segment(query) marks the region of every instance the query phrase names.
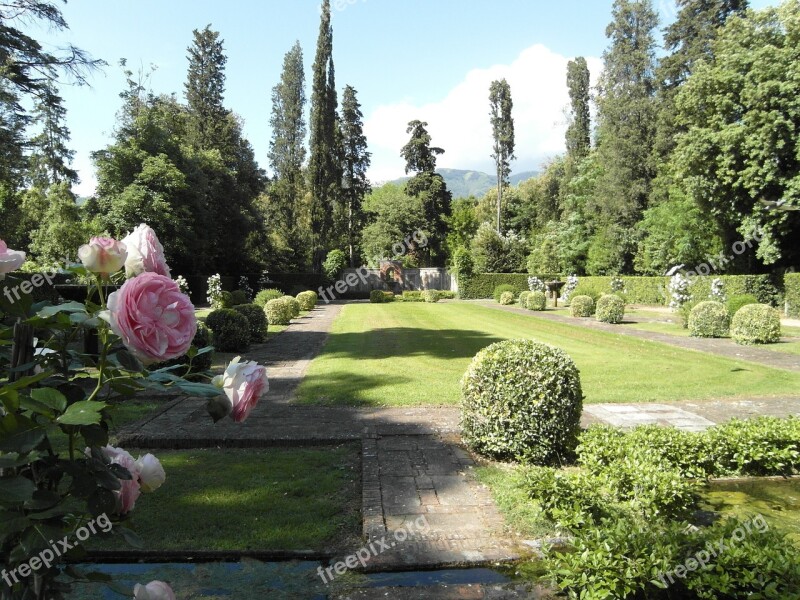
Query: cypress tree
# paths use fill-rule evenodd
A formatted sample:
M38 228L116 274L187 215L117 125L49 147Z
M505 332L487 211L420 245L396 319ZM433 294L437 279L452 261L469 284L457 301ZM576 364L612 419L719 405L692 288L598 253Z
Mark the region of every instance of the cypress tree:
M577 164L588 155L591 146L590 86L590 73L586 59L582 57L578 57L574 60L569 61L567 69L567 83L570 99L570 122L566 134L566 141L567 155L573 164Z
M497 233L501 234L502 193L504 187L508 185L508 180L510 173L510 160L514 159L514 125L512 115L513 104L510 87L506 80L492 81L489 94L491 122L494 143L492 156L496 164L497 192Z
M185 84L185 94L192 118L193 138L195 145L202 149L220 148L223 144L223 136L226 126L228 112L224 106L225 80L225 67L227 60L223 48L223 41L219 37L219 32L212 30L209 24L201 31L193 30L193 44L187 49L189 64L187 80Z
M343 188L342 192L346 216L346 230L349 258L351 267L355 267L355 250L358 233L364 225L364 214L362 207L363 198L372 191L366 173L371 163L371 155L367 149L367 141L363 131L363 117L355 88L348 85L343 91L341 127L343 158Z

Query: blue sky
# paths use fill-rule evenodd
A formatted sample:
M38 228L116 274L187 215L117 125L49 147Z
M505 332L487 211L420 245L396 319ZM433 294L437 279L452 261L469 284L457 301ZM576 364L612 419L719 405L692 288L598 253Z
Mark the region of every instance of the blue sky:
M405 123L415 117L429 121L434 143L447 150L438 163L443 167L491 170L491 140L488 122L488 85L491 80L505 76L512 86L517 133L517 171L536 170L547 157L563 151L566 61L576 56L586 56L596 77L607 41L604 34L613 0L332 0L337 87L352 84L360 95L373 162L371 177L376 182L403 175L399 149L406 142ZM222 33L228 58L226 104L244 119L246 133L263 168L267 168L271 88L278 82L283 56L298 39L304 50L310 98L310 74L319 22L319 1L312 0L71 0L63 9L71 31L61 34L38 32L53 46L66 39L109 63L109 67L91 78L91 87L67 87L63 89L81 183L77 191L87 194L94 190L94 176L89 153L110 143L124 78L116 62L123 56L134 70L154 64L158 67L150 83L154 93L182 93L186 74L186 49L192 38L192 30L210 24ZM653 0L665 24L675 13L673 0ZM777 0L752 0L754 8L777 4Z

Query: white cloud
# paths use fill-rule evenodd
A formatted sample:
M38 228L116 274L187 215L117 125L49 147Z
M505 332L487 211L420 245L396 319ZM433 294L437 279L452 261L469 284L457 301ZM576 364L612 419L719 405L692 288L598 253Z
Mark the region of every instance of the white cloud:
M489 88L492 81L505 78L510 85L514 104L513 111L517 159L511 169L518 171L537 170L545 159L564 151L565 112L569 99L566 83L567 64L570 60L538 44L524 50L510 65L500 65L470 71L459 84L440 101L420 106L405 102L380 106L371 112L365 122L365 131L373 157L370 177L375 183L403 176L404 163L399 155L401 147L409 140L405 130L409 121L419 119L428 122L433 145L441 147L447 152L438 158L438 167L469 169L493 172L493 161L490 157L492 140L489 118ZM594 83L599 75L602 63L598 58L587 58Z

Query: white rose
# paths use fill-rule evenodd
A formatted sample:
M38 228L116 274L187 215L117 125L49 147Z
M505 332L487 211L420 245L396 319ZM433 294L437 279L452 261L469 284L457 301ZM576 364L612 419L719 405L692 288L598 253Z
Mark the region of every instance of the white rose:
M138 459L136 462L139 472L141 490L146 493L157 490L165 481L166 477L165 472L159 460L152 454L148 453Z
M169 585L160 581L153 581L144 586L140 584L136 584L134 590L134 600L175 600L175 594Z

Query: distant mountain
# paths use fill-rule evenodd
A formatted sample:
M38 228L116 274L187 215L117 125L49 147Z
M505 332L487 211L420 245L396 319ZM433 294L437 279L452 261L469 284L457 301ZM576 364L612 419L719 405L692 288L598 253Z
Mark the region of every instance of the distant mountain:
M454 198L471 196L480 197L496 187L496 177L485 173L471 170L447 169L443 168L437 171L443 177ZM518 173L513 173L509 179L511 185L516 185L538 175L534 170ZM404 184L410 177L404 177L390 182L399 185Z

